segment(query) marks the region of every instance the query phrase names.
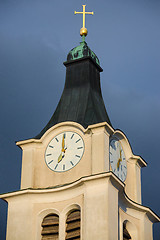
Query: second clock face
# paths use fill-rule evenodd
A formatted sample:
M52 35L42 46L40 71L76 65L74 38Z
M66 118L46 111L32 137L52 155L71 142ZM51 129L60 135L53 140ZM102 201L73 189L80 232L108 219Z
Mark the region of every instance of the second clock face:
M70 131L66 131L66 132L61 133L53 138L48 145L46 149L45 156L45 160L48 167L52 170L56 172L64 172L69 170L76 166L81 159L83 155L84 151L84 142L82 138L79 134Z
M127 165L125 155L122 147L118 139L112 139L110 143L110 150L109 154L110 158L110 163L112 170L116 176L117 176L122 180L120 181L125 181L127 174Z

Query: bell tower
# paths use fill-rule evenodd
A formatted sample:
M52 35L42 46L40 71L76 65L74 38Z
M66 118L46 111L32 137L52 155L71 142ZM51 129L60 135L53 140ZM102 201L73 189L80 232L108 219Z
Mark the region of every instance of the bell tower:
M153 240L152 227L153 223L160 221L160 218L149 208L142 205L141 196L141 168L147 166L146 162L139 156L133 154L131 147L127 138L122 131L114 129L107 113L102 96L100 80L100 74L103 70L100 66L99 60L95 53L89 48L85 40L88 31L85 26L85 15L94 13L85 11L85 5L83 5L83 12L75 12L75 14L83 14L83 26L80 31L82 39L81 43L70 51L64 64L66 68L66 78L63 92L57 107L48 123L38 135L33 138L15 143L21 148L23 153L22 158L21 190L1 195L1 198L8 202L7 240L79 240L124 240L128 239L139 240Z

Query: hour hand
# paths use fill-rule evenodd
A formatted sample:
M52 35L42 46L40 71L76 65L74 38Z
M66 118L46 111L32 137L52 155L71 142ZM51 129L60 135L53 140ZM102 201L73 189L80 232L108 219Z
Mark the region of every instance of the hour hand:
M118 171L119 169L119 161L118 159L117 166Z
M62 155L62 151L58 158L58 163L62 160L63 156Z
M119 166L121 161L123 160L120 158L117 163L117 168L119 171Z

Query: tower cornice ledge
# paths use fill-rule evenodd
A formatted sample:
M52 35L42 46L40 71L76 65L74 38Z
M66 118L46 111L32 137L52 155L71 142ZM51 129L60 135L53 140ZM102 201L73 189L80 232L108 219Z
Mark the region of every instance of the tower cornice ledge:
M41 144L46 136L48 135L54 130L64 126L67 127L69 126L77 128L79 130L84 133L88 133L87 132L100 127L105 127L110 136L111 135L114 133L114 129L106 122L99 123L90 125L86 128L85 128L80 124L76 122L68 121L65 122L59 123L55 125L48 129L40 139L30 138L32 139L21 140L16 142L16 145L20 147L23 145L31 143Z
M72 189L76 189L81 188L81 191L77 191L81 194L84 194L87 186L91 181L93 187L93 182L97 183L99 181L103 181L103 185L109 183L118 190L118 194L122 196L121 197L122 201L125 201L126 205L132 209L138 210L138 211L147 215L149 219L153 222L158 222L160 221L160 217L152 211L149 207L143 206L131 200L126 194L124 189L125 185L122 181L120 181L118 177L111 172L103 172L103 173L87 176L81 178L74 182L62 185L54 186L55 187L41 188L36 188L38 189L32 188L24 189L13 192L6 193L4 194L0 194L0 198L6 201L7 202L14 200L19 199L19 196L26 197L29 201L29 195L31 198L31 202L38 194L38 198L41 199L39 195L45 195L47 196L51 194L54 195L54 193L59 193L63 191L68 192Z
M110 171L109 172L105 172L88 176L81 177L81 178L73 182L61 185L57 185L52 187L44 188L28 188L15 191L2 194L0 194L0 199L2 199L6 200L6 199L14 196L14 197L19 195L28 194L28 193L31 194L51 193L56 192L67 190L76 187L81 186L85 183L91 181L105 178L110 180L113 185L120 191L123 192L123 189L125 185L117 176Z
M93 57L87 56L84 57L79 59L66 61L63 63L65 66L68 66L72 64L72 63L77 64L75 63L81 62L88 59L92 62L99 71L99 72L103 72L103 70L100 66L100 65L97 64L92 58Z

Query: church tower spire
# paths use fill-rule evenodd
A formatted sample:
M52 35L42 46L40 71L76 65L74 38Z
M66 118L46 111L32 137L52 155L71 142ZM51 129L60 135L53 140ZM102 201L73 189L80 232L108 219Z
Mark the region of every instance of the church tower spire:
M42 131L35 138L40 138L47 130L53 126L58 123L69 121L80 123L85 129L90 125L102 122L107 122L111 127L111 123L106 110L102 96L100 82L100 74L103 70L100 66L99 60L95 53L90 49L85 41L82 41L79 46L72 49L67 56L67 61L63 63L66 67L66 79L64 89L61 98L57 107L53 115L48 123Z
M88 46L84 39L85 34L83 32L81 44L70 51L64 64L66 67L66 79L64 89L59 103L54 113L49 122L46 126L36 138L20 141L16 143L23 150L22 161L21 190L15 192L3 194L0 197L8 202L8 207L7 240L43 240L47 239L66 240L77 239L82 240L123 240L127 239L146 240L153 240L152 224L160 221L160 218L149 208L142 205L141 200L141 168L147 166L146 162L139 156L134 155L128 140L122 131L113 129L104 105L100 84L100 73L102 70L97 57ZM84 8L83 15L86 13Z
M100 74L103 70L100 66L99 60L95 53L89 48L85 40L88 32L85 26L85 15L89 14L93 15L94 13L85 11L85 6L87 5L83 5L83 12L73 12L76 14L83 14L83 26L80 30L80 34L82 37L82 42L80 42L80 45L74 48L68 53L67 60L64 64L66 67L66 77L64 89L61 98L57 107L53 115L48 123L44 128L35 138L37 139L41 138L46 131L50 128L58 123L69 121L74 122L81 124L85 129L90 125L103 122L107 122L111 127L111 123L106 110L102 96L100 80Z

